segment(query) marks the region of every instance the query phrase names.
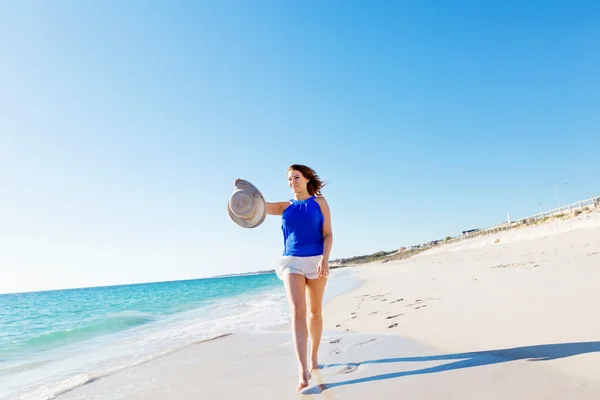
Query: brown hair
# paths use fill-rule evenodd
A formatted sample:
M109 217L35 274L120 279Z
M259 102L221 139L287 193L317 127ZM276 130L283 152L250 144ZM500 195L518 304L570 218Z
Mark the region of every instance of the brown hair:
M311 196L322 196L321 190L326 184L317 174L314 170L307 166L299 164L293 164L288 168L288 172L295 170L300 172L303 176L309 180L307 184L307 188L308 192Z

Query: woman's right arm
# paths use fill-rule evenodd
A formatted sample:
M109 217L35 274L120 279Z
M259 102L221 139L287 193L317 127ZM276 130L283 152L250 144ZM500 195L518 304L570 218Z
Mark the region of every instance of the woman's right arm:
M267 202L266 204L266 208L267 214L272 215L281 215L285 209L286 209L289 204L288 202L279 202L271 203ZM234 188L237 183L240 178L237 178L234 182Z
M267 202L266 204L266 208L267 214L272 215L281 215L285 209L286 209L289 204L288 202L279 202L271 203Z

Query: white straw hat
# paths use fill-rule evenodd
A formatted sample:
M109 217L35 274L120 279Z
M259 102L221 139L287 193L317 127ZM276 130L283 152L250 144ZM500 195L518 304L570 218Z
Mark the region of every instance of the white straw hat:
M244 228L254 228L260 225L266 219L266 203L262 194L254 185L247 181L241 179L237 181L233 194L230 197L227 207L228 213L232 221Z

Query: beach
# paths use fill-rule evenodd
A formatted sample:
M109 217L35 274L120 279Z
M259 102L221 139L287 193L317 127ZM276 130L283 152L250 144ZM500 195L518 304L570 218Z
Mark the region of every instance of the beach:
M346 268L362 282L355 288L327 301L324 310L324 331L319 360L325 366L315 373L306 390L296 394L297 370L289 325L233 334L191 345L172 353L98 379L59 395L58 399L291 399L304 398L327 399L398 399L598 399L600 395L600 307L596 297L600 283L600 212L593 212L566 219L555 219L538 225L438 246L406 260ZM331 279L344 272L340 269L332 271Z

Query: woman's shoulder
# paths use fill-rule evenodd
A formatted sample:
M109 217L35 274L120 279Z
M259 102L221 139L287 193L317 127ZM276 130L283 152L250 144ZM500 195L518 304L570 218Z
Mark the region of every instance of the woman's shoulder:
M321 196L315 196L314 200L318 205L321 212L321 213L326 220L329 218L330 213L330 209L325 197Z
M314 196L314 201L320 205L321 206L326 206L328 205L326 200L324 196Z

